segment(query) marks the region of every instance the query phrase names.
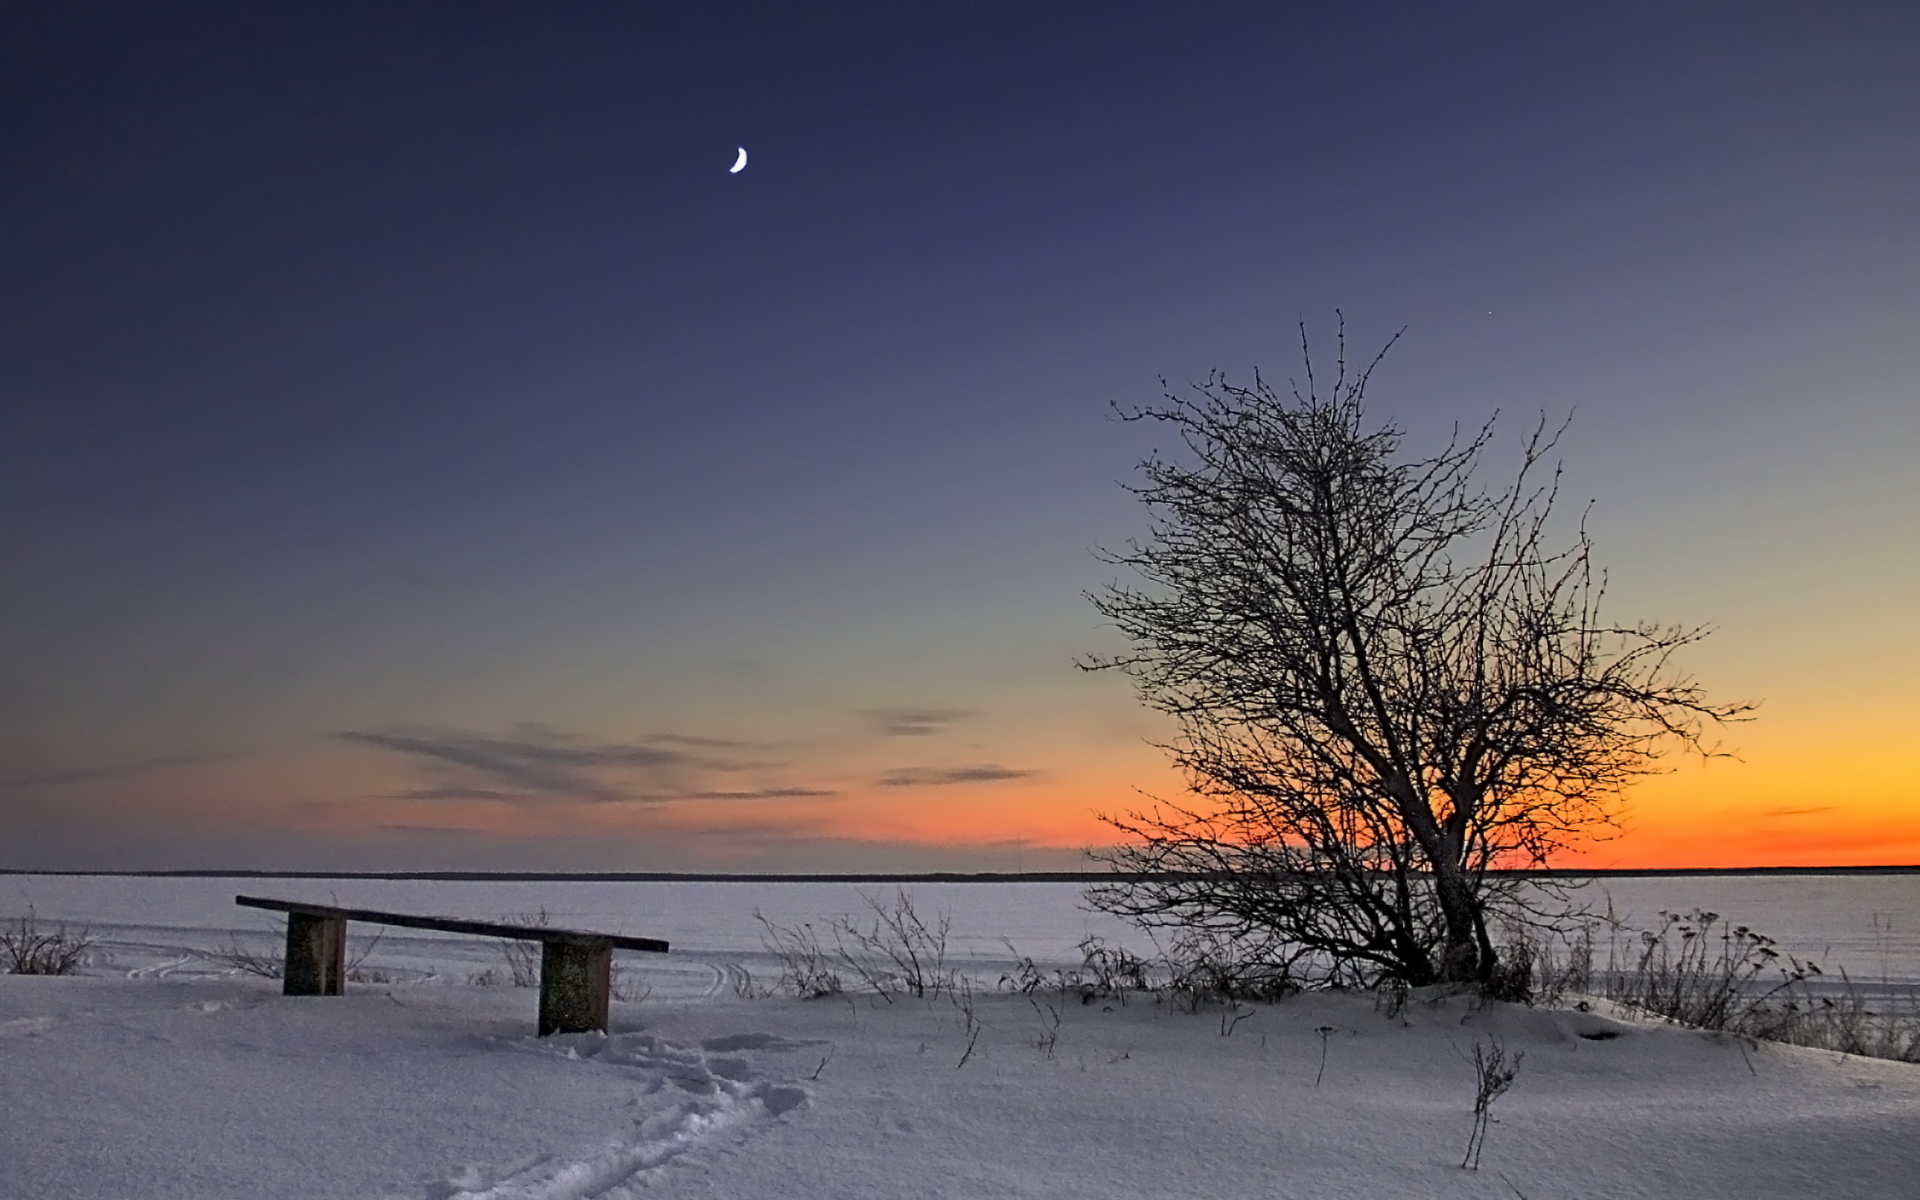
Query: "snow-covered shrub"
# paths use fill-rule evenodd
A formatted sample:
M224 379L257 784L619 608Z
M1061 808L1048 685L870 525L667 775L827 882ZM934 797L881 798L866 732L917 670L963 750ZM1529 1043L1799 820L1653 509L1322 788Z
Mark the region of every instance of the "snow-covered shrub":
M34 910L30 905L27 913L0 927L0 962L4 962L9 973L28 975L69 975L79 966L93 941L84 927L78 934L70 933L64 923L51 931L41 930Z

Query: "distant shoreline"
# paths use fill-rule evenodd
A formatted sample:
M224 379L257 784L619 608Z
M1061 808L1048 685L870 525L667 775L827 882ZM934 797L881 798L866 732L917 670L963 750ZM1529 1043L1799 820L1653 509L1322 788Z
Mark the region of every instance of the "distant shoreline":
M1125 873L1092 871L864 873L527 872L523 871L400 871L392 872L225 869L124 870L57 870L0 867L0 876L280 879L354 879L392 881L559 882L840 883L902 884L911 883L1088 883L1141 878ZM1920 874L1920 864L1911 865L1549 869L1499 872L1521 877L1567 878L1757 876L1847 876Z

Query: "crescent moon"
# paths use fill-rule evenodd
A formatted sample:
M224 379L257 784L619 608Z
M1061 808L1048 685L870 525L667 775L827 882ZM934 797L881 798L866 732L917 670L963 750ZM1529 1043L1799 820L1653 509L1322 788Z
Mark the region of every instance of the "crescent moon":
M730 173L739 173L744 169L747 163L747 152L743 147L738 149L738 156L736 161L730 169Z

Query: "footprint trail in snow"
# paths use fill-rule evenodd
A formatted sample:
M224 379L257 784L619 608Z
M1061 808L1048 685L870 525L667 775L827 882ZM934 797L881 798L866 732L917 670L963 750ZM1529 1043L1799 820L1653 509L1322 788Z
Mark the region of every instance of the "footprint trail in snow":
M417 1194L424 1200L611 1200L638 1195L650 1172L722 1135L744 1132L807 1104L808 1092L798 1084L758 1078L753 1055L800 1049L813 1043L794 1042L759 1032L705 1039L697 1048L681 1046L644 1032L618 1035L572 1034L513 1044L521 1052L555 1055L632 1077L638 1087L630 1103L635 1111L618 1131L564 1154L544 1154L508 1165L473 1164Z

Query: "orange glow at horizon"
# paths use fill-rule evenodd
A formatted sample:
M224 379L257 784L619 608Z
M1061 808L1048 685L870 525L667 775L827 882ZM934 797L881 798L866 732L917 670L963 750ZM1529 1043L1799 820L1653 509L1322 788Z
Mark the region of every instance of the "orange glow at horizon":
M1099 815L1152 806L1154 794L1177 802L1184 792L1171 768L1146 756L1114 756L1082 770L1065 763L1033 778L974 785L849 788L830 795L628 804L562 800L532 804L483 799L400 802L368 793L355 770L313 774L307 799L287 802L268 823L322 834L356 836L408 829L468 834L499 843L560 838L671 839L730 857L729 845L821 841L977 849L1014 845L1067 851L1109 845L1118 839ZM1744 748L1746 759L1678 760L1672 772L1643 779L1626 795L1616 833L1557 856L1555 866L1627 869L1906 865L1920 863L1920 790L1891 750L1876 756L1841 754L1827 737ZM205 792L186 817L214 822L265 816L249 803L208 801ZM338 801L322 798L328 793L361 796Z
M1629 793L1619 836L1565 857L1556 865L1606 867L1867 866L1920 864L1920 787L1891 755L1883 758L1786 751L1756 754L1752 760L1685 764L1673 773L1644 780Z

